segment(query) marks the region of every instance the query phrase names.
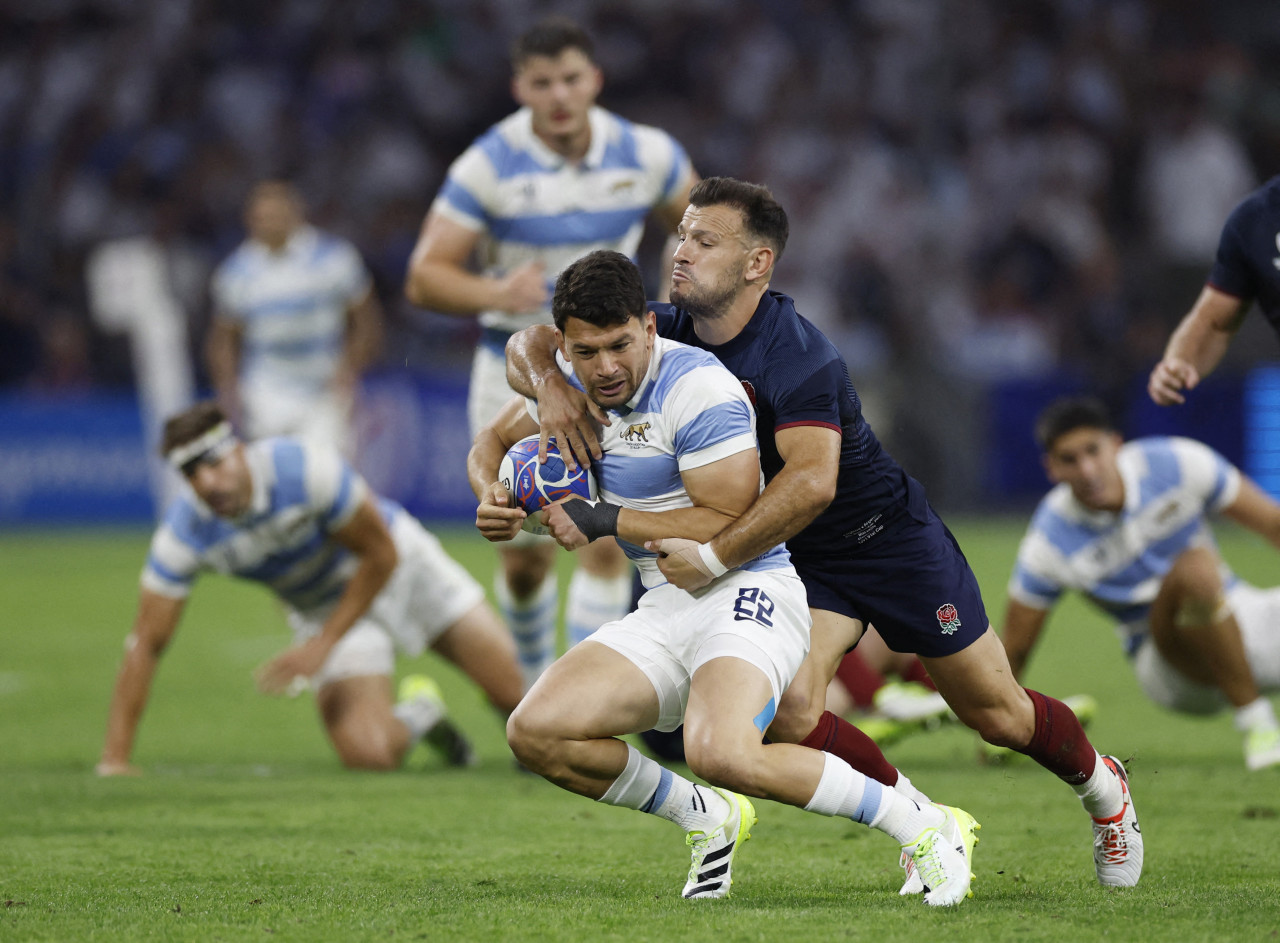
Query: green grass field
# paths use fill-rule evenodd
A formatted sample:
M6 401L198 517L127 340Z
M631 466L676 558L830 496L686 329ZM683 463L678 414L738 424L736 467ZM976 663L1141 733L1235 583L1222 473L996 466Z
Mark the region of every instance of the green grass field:
M1280 772L1246 774L1229 716L1198 720L1166 714L1142 700L1107 624L1074 601L1060 608L1034 661L1028 682L1053 694L1091 693L1102 707L1090 734L1097 746L1128 760L1146 842L1146 871L1136 890L1104 891L1094 881L1088 821L1068 788L1032 764L980 767L972 734L954 727L897 744L888 755L935 798L967 807L984 825L975 859L975 897L956 910L933 912L916 898L898 898L897 847L879 832L760 801L760 822L738 859L733 898L686 903L678 897L689 861L680 831L652 817L590 803L513 769L499 722L457 672L428 656L400 666L402 672L425 669L440 678L455 716L476 741L483 762L469 771L447 769L422 748L403 771L381 775L344 772L329 750L309 699L274 701L255 694L249 672L289 639L277 607L261 589L210 576L198 589L158 676L135 756L144 777L101 781L93 775L121 644L131 622L145 533L0 534L0 940L718 940L1275 940L1280 926ZM998 620L1021 522L972 519L953 521ZM1250 535L1224 532L1224 551L1241 574L1263 585L1276 582L1276 554ZM452 551L488 583L489 549L470 532L441 531Z

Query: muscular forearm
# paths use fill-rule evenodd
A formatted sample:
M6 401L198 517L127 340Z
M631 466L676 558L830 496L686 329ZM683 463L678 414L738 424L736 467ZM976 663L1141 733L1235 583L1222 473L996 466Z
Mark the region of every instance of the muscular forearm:
M673 537L679 537L704 542L710 540L736 519L734 515L707 507L692 507L656 512L649 512L623 508L618 515L618 538L641 547L645 541Z
M555 356L556 346L554 329L544 325L537 325L519 332L509 339L506 347L507 379L513 391L530 398L537 398L541 385L551 379L565 382L556 362Z
M711 547L717 558L726 566L731 568L745 563L797 534L816 518L830 502L830 496L803 472L789 471L785 465L748 510L711 540Z
M1200 378L1207 376L1219 365L1229 347L1236 330L1198 320L1189 319L1182 324L1171 337L1164 354L1164 360L1182 360L1195 368Z
M485 310L499 309L503 306L502 290L499 281L491 277L476 274L449 263L421 261L410 270L405 286L406 297L414 305L442 313L464 316L473 316Z

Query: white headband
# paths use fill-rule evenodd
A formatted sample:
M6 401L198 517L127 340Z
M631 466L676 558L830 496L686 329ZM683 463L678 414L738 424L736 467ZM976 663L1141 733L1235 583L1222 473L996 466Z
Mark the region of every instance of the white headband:
M199 437L187 443L175 447L166 454L167 461L181 472L184 466L208 453L224 449L227 442L234 441L234 434L229 423L224 420Z

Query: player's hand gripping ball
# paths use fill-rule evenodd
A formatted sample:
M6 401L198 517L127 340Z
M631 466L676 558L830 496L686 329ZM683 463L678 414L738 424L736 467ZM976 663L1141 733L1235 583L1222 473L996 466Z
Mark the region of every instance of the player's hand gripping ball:
M575 495L588 500L595 500L597 496L596 481L590 470L580 466L576 471L570 471L560 454L553 438L548 441L546 463L540 465L538 461L539 435L532 435L517 442L508 450L499 467L498 479L512 495L516 505L529 514L521 528L529 533L544 535L550 532L535 515L549 504Z

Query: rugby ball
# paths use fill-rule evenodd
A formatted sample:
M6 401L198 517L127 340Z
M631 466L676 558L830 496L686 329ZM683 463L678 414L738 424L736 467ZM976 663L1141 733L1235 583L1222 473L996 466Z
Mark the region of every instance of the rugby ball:
M570 471L560 454L553 438L547 441L547 461L543 465L538 462L539 435L532 435L517 442L508 450L499 466L498 479L513 497L514 503L528 514L522 528L529 533L544 535L549 533L548 528L541 524L535 515L549 504L575 495L593 501L597 496L596 481L590 470L580 467L575 471Z

